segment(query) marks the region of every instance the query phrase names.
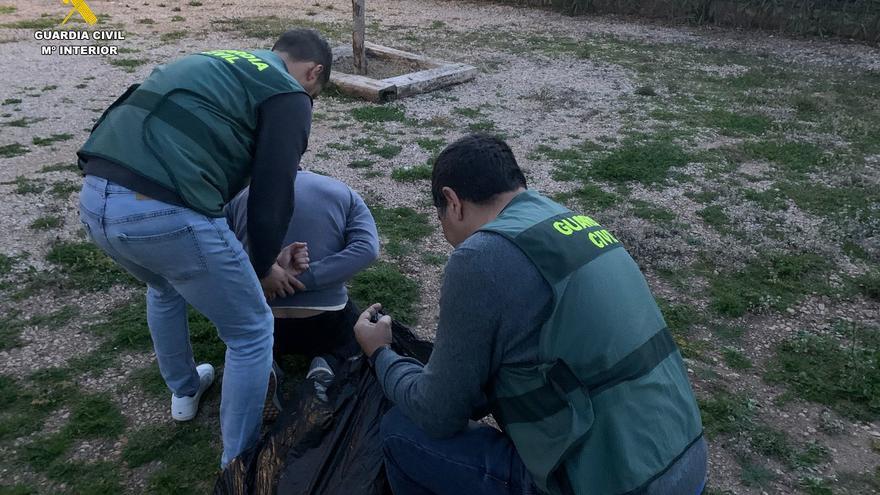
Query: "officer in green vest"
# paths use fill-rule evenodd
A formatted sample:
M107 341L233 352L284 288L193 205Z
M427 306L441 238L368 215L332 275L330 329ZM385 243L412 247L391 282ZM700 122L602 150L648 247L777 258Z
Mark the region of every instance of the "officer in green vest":
M632 494L697 495L704 490L708 460L699 411L679 352L641 272L614 234L589 216L572 211L529 189L509 147L496 137L478 134L464 137L447 147L437 158L432 173L432 194L445 237L455 248L445 268L434 351L426 366L391 350L390 317L369 321L382 306L377 303L362 314L355 328L356 337L372 363L383 391L396 405L384 417L381 425L387 474L395 494L496 494L609 495ZM502 431L473 422L491 412Z
M265 298L286 295L302 287L294 277L307 266L307 251L281 247L293 210L294 179L309 138L313 100L329 80L332 57L328 43L314 30L296 29L284 33L271 50L213 50L191 55L155 68L146 80L129 88L99 119L87 141L78 152L79 162L86 175L80 198L80 218L92 241L127 271L147 285L147 317L161 374L172 393L171 417L183 422L195 417L201 397L215 377L209 362L196 366L187 328L187 304L211 320L227 347L220 412L223 447L221 467L257 441L270 373L273 339L273 317ZM250 183L249 210L247 225L251 248L249 256L227 224L222 207Z

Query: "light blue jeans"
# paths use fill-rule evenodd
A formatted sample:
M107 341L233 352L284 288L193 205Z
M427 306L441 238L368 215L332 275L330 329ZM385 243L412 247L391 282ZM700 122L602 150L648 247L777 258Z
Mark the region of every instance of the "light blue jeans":
M217 327L219 335L227 347L223 377L220 415L223 446L221 467L256 442L259 435L272 355L273 337L273 318L246 252L229 227L225 218L210 218L192 210L145 198L124 187L95 176L86 176L80 197L80 217L92 241L123 268L147 285L147 318L160 370L169 389L178 396L191 396L199 390L199 380L189 339L187 303L203 314Z

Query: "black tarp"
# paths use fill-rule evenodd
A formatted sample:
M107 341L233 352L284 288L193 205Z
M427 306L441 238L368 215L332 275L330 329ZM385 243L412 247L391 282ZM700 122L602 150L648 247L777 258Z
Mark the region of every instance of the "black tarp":
M385 397L365 357L361 355L340 365L333 383L327 391L327 402L320 400L313 380L306 380L297 387L278 421L255 447L233 460L220 475L214 487L214 495L277 494L286 495L392 495L384 473L379 432L380 417L393 405ZM399 354L412 357L426 363L432 349L431 343L417 339L410 330L397 322L392 322L393 347Z

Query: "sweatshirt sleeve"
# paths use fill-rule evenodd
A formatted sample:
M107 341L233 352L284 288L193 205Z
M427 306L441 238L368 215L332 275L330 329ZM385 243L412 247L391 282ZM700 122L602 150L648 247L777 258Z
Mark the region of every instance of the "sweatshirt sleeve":
M308 144L311 121L311 99L304 93L289 93L275 96L265 101L259 108L258 126L249 197L247 203L247 230L252 264L257 275L261 278L266 275L278 255L294 209L294 183L298 166Z
M423 366L413 359L403 357L392 351L384 351L376 358L375 369L380 383L387 396L413 421L433 437L449 437L464 428L476 410L483 407L487 400L483 390L493 372L491 368L500 310L499 304L491 301L496 296L498 286L492 271L493 264L484 262L487 253L479 253L459 247L451 256L446 268L441 295L439 321L433 353L428 364Z
M355 191L350 191L350 205L346 216L345 239L345 247L339 252L316 261L310 263L309 269L299 276L300 281L306 286L306 290L317 290L347 282L358 273L369 266L379 256L379 242L376 224L370 211L361 197Z

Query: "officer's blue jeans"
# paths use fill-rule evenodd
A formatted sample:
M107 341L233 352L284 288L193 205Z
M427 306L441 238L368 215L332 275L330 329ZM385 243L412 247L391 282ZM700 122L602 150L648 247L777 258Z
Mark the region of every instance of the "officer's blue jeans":
M219 335L227 347L223 377L220 415L223 444L222 466L257 441L261 425L262 412L272 358L273 318L256 275L242 246L230 229L225 218L210 218L192 210L143 197L122 186L94 176L87 176L80 197L80 218L93 242L128 272L147 285L147 319L161 373L170 390L178 396L190 396L196 393L200 385L189 337L187 318L187 302L203 314L217 327Z
M492 427L472 422L465 431L445 439L433 439L403 414L398 407L394 407L385 414L381 423L386 472L394 495L456 495L475 494L498 495L532 495L538 493L510 438ZM699 495L705 488L707 448L705 441L701 439L690 448L669 470L649 485L643 493L647 495Z
M462 495L471 494L494 495L538 495L531 478L509 438L494 428L473 422L464 431L446 439L435 439L430 437L402 413L399 408L395 407L386 413L381 422L381 432L387 474L394 495Z

